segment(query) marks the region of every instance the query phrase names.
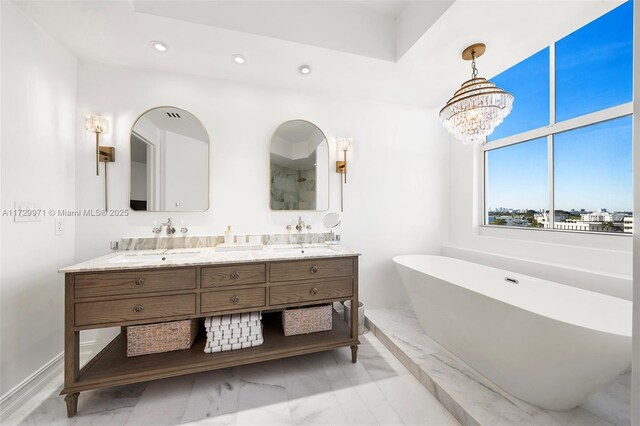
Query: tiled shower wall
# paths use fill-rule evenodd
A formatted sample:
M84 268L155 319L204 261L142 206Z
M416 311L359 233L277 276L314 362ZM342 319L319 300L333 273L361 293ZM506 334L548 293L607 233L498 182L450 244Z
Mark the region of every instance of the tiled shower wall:
M301 171L272 164L271 169L271 208L274 210L315 210L316 206L315 177L315 169ZM307 179L302 182L298 182L299 178Z

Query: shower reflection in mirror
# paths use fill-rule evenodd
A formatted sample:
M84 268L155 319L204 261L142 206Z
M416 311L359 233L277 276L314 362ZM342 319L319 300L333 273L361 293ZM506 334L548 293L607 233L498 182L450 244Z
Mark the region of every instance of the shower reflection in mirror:
M203 211L208 209L209 203L209 138L205 128L198 118L187 111L173 107L159 107L150 110L141 115L134 124L131 131L130 208L137 211Z
M319 128L312 123L302 120L292 120L284 123L278 127L271 139L270 164L270 209L275 210L327 210L329 201L329 162L328 143L325 135Z

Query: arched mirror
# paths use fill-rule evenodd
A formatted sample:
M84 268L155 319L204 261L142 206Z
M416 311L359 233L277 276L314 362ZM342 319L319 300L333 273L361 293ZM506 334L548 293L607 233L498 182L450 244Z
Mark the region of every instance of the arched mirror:
M209 154L210 144L207 131L199 119L187 111L173 107L156 107L142 114L133 125L130 137L131 165L130 172L130 209L137 211L206 211L209 206Z
M329 205L329 159L328 144L325 134L316 126L310 122L302 120L294 120L286 122L279 126L272 136L270 154L270 209L275 210L327 210Z

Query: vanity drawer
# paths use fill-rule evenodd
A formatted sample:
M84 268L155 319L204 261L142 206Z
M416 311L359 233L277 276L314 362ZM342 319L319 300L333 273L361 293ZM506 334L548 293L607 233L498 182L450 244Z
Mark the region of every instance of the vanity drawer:
M196 272L195 268L182 269L138 271L114 272L79 274L75 276L75 298L83 298L105 296L109 296L178 290L188 290L196 288Z
M166 317L195 314L196 310L196 294L185 294L181 295L150 297L141 297L106 301L75 303L75 326L81 326L114 323L147 319L160 319Z
M273 286L270 287L269 300L269 305L280 305L328 299L334 299L344 297L351 297L353 292L353 280L349 278L331 280L322 282L293 284Z
M219 312L239 309L254 308L261 308L266 306L266 288L261 288L242 289L233 289L205 292L201 293L201 313Z
M332 259L320 259L304 261L278 262L271 264L270 271L270 281L275 282L294 281L308 279L318 279L339 277L352 276L354 272L353 262L353 258L336 258Z
M204 267L201 271L201 287L206 288L242 284L261 284L266 282L266 264L246 264L244 265L237 265L213 267Z

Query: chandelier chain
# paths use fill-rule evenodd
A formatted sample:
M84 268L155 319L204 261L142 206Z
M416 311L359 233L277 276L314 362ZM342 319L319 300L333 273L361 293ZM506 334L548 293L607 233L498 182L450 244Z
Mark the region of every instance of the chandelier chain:
M471 62L472 68L472 79L474 79L477 77L478 73L478 71L476 67L476 57L475 52L472 52L472 64Z

